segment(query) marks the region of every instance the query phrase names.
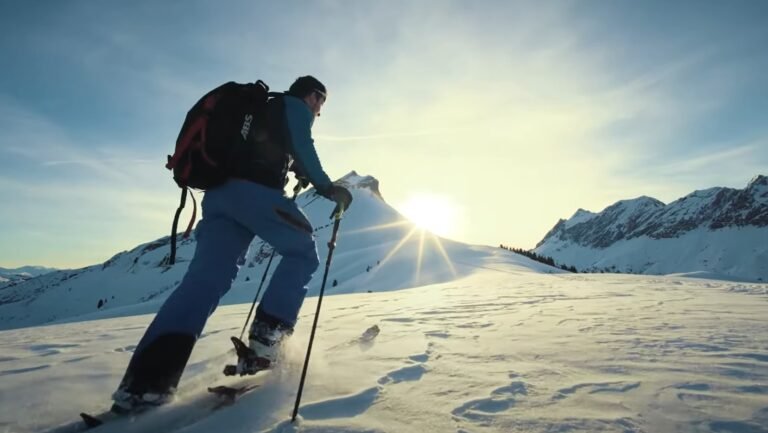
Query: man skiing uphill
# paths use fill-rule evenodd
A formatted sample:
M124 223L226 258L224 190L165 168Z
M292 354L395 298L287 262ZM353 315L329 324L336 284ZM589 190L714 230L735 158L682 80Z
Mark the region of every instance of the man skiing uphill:
M238 261L256 235L269 243L282 257L265 291L249 333L250 348L266 363L274 362L279 342L292 332L310 280L319 263L311 225L301 210L283 193L289 168L310 181L319 194L337 203L337 209L345 210L353 200L348 190L333 184L321 166L311 135L311 128L327 97L326 87L314 77L306 76L297 79L287 92L268 99L264 128L256 127L247 132L247 145L236 150L228 180L206 192L202 205L203 216L196 230L196 251L183 280L162 306L140 341L117 390L113 395L115 412L132 411L142 406L162 404L169 400L176 388L194 345L207 319L217 306L220 299L229 289L238 272Z

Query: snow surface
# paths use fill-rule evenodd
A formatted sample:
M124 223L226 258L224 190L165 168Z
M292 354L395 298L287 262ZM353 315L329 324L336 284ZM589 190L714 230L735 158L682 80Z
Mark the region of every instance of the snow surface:
M230 305L219 308L211 318L184 375L176 402L142 418L106 426L101 432L282 432L731 432L768 432L768 286L698 279L620 275L546 274L530 270L517 255L500 250L497 256L474 263L484 267L454 281L393 292L345 294L325 298L298 425L288 424L316 302L309 298L302 311L299 327L285 348L281 368L249 379L261 387L231 406L205 417L204 410L216 402L204 391L207 386L242 382L220 375L223 364L232 360L227 337L238 334L250 305ZM99 412L119 379L135 345L152 315L140 315L0 332L0 424L5 432L43 431L76 419L80 410ZM380 326L380 334L370 342L359 341L362 333L372 325Z

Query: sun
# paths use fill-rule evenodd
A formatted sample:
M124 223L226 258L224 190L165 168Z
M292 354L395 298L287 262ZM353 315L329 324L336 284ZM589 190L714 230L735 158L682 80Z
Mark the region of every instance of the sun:
M422 229L444 237L449 237L455 235L457 214L458 212L456 205L449 199L445 197L431 194L417 194L412 196L398 208L402 214L417 226Z

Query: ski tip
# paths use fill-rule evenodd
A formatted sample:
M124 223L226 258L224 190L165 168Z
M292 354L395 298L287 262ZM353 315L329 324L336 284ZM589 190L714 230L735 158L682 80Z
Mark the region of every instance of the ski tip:
M93 428L99 426L103 424L103 422L96 417L93 416L86 413L80 413L81 418L88 428Z
M252 384L250 385L246 385L234 387L230 386L224 386L208 387L208 392L216 395L223 398L228 401L233 402L240 396L250 391L259 387L259 384Z
M214 387L208 387L208 392L221 396L226 398L233 399L241 392L240 388L237 388L225 386L218 386Z

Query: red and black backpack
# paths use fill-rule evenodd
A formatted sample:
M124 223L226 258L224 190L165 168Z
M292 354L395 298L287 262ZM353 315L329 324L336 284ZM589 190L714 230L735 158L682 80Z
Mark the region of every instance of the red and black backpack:
M174 180L182 190L180 203L173 221L169 264L175 264L177 224L180 214L185 205L188 188L206 190L220 185L228 179L237 148L247 145L248 137L252 129L262 125L266 118L267 103L270 96L269 87L260 80L255 83L242 84L233 82L226 83L208 92L189 110L177 139L174 154L168 156L166 168L172 170ZM193 214L183 237L188 237L196 216L196 202L190 190L194 207Z

